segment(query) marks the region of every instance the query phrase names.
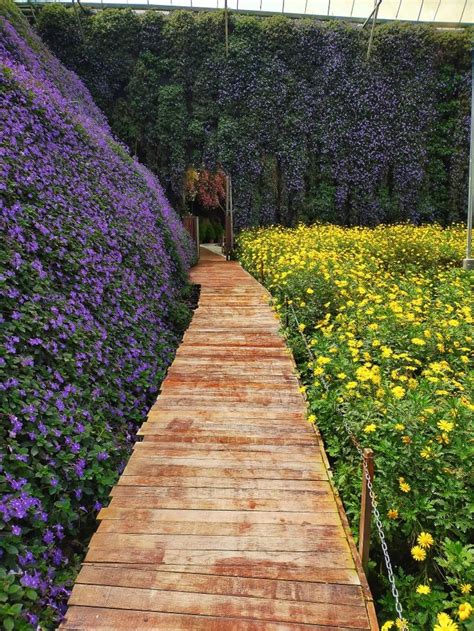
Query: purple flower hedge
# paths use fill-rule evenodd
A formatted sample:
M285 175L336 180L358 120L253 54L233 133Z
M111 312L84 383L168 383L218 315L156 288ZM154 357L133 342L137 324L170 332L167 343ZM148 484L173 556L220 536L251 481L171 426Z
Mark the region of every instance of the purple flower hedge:
M72 579L97 513L125 463L137 428L157 392L179 337L172 323L193 251L179 219L168 203L158 182L148 170L131 159L126 150L115 141L104 118L80 80L56 60L8 6L9 16L0 16L0 202L2 245L0 255L1 324L0 487L0 619L5 629L53 628L62 615Z

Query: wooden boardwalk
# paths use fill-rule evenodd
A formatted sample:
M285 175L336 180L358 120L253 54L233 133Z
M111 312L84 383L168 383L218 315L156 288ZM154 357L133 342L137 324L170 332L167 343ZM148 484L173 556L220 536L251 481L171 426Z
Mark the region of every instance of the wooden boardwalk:
M163 629L215 631L378 629L371 597L339 501L329 482L325 452L309 422L290 353L278 331L279 326L263 288L237 264L204 250L200 262L191 272L192 281L201 285L200 303L162 387L162 392L139 433L144 441L138 442L124 472L111 494L111 503L98 514L101 521L71 595L63 630Z

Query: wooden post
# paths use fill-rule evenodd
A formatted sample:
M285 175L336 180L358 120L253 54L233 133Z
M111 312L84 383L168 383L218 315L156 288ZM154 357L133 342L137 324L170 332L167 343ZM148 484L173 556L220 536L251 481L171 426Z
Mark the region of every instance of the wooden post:
M197 254L197 258L199 261L200 255L200 244L199 223L199 216L195 216L194 219L195 224L194 227L195 239Z
M197 258L199 259L200 254L199 231L199 217L191 215L186 215L183 219L184 226L189 233L191 238L194 242L196 247Z
M363 467L361 505L361 511L359 529L359 553L364 571L367 572L370 548L371 524L372 505L365 473L365 467ZM369 448L365 448L363 452L364 458L371 481L374 479L374 467L373 450Z

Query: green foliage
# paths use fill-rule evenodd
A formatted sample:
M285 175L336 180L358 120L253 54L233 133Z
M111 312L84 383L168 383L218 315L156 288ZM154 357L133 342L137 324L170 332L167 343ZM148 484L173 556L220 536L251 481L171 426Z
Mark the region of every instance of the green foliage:
M443 32L421 25L387 24L376 27L372 59L366 62L367 32L340 22L322 24L310 19L291 20L282 16L256 17L230 15L229 59L224 58L224 13L175 11L166 16L152 12L139 16L129 11L106 10L90 16L81 15L85 41L78 41L77 18L70 9L55 6L42 10L39 31L62 60L81 75L111 120L115 133L162 178L176 205L185 210L184 175L188 168L223 169L233 177L236 226L324 220L347 224L373 224L403 220L450 222L464 217L467 188L470 30Z

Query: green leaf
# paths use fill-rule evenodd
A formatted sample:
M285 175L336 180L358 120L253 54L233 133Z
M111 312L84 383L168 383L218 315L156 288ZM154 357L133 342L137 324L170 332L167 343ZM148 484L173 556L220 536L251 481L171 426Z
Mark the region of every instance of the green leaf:
M37 592L32 589L28 588L29 589L26 589L25 593L28 598L33 601L37 600L38 596Z
M16 583L15 583L11 585L8 590L8 593L12 595L18 592L22 589L20 585Z
M3 626L6 631L13 631L13 630L15 626L14 619L10 617L6 617L3 622Z

